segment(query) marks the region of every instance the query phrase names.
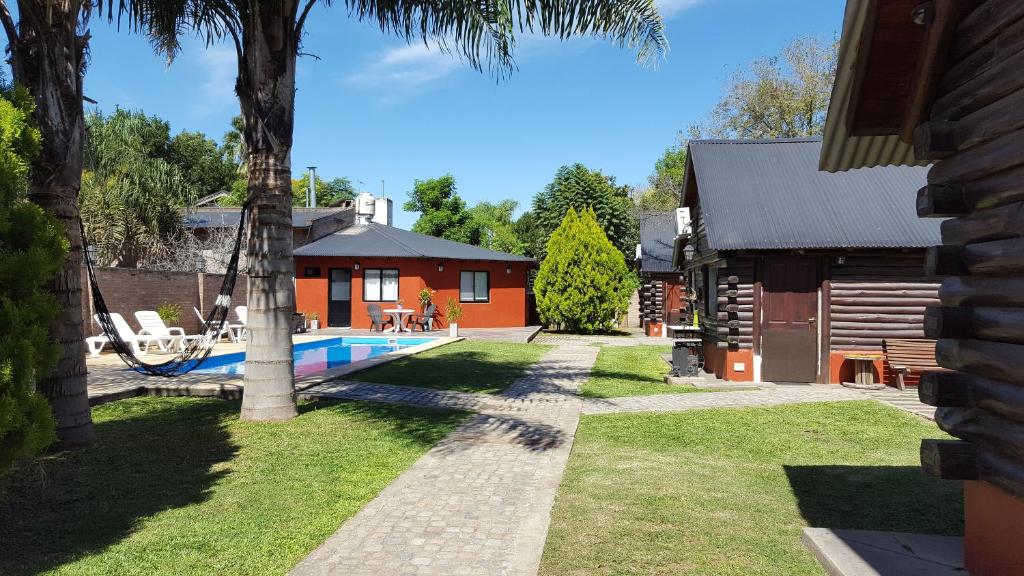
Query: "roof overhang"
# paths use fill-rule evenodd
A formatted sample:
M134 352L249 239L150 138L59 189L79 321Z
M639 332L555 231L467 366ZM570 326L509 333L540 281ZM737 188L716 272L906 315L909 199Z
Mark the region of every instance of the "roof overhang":
M945 59L955 27L977 4L977 0L847 0L835 81L825 126L819 169L833 172L865 167L893 165L926 165L930 161L916 157L913 143L915 130L928 116L937 80L944 68Z

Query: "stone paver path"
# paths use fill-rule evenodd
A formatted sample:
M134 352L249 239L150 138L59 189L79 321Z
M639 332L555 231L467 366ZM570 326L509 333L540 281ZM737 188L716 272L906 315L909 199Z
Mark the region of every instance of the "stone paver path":
M865 391L864 394L878 401L920 416L929 420L934 420L935 416L936 408L925 404L920 401L917 388L908 388L907 390L901 391L895 388L888 387L884 389L875 391Z
M344 383L311 388L305 393L341 397L364 393L363 399L399 398L424 403L439 399L441 405L483 410L432 449L290 572L294 576L333 575L535 575L546 537L550 511L569 454L579 417L581 401L574 393L589 374L599 348L569 342L550 351L503 395L487 400L478 395L427 391L411 392L401 387Z
M584 399L582 409L584 414L597 414L639 412L667 412L709 408L732 407L769 406L784 404L848 400L862 400L866 398L861 392L833 385L809 385L807 386L779 386L762 390L674 394L664 394L604 399Z

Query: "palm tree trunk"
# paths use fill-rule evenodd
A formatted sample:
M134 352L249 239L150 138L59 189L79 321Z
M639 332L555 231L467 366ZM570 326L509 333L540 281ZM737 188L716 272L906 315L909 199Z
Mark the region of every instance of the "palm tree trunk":
M240 45L239 76L236 86L245 123L245 138L248 155L248 190L251 200L247 254L250 269L248 291L248 339L241 419L246 420L284 420L296 416L293 367L291 319L295 309L290 157L293 132L296 51L294 1L254 3L244 27Z
M11 42L12 68L15 81L27 88L32 95L36 106L34 118L42 136L42 149L32 165L29 187L29 198L63 223L69 245L69 255L48 290L57 298L60 310L50 334L63 350L55 372L37 383L38 389L50 402L57 426L58 448L74 448L89 445L95 436L87 394L81 279L83 240L81 236L78 198L81 182L84 134L83 96L84 58L89 37L77 34L81 8L80 1L19 0L20 27L16 41Z

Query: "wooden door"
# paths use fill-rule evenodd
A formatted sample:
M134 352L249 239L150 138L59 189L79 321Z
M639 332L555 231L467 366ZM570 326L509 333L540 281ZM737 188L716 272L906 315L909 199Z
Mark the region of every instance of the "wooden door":
M351 327L351 270L346 268L332 268L329 272L328 311L327 325L331 327Z
M815 259L802 257L768 257L765 261L762 288L761 350L762 364L762 380L772 382L816 382L818 345L817 325L818 297L818 280L817 263Z

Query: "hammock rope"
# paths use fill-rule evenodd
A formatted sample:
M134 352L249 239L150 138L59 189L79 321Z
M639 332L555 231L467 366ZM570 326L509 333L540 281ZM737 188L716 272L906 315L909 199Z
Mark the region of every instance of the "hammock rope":
M153 376L172 377L183 375L199 367L211 354L215 343L220 339L230 310L231 298L237 278L240 253L250 201L247 201L242 207L233 251L225 272L223 281L213 307L204 322L202 333L199 337L188 339L180 352L172 358L159 364L153 364L142 361L134 354L131 343L123 339L116 327L100 289L93 262L88 250L85 250L85 259L96 316L113 349L125 364L140 374ZM83 244L87 246L84 225L80 222Z

